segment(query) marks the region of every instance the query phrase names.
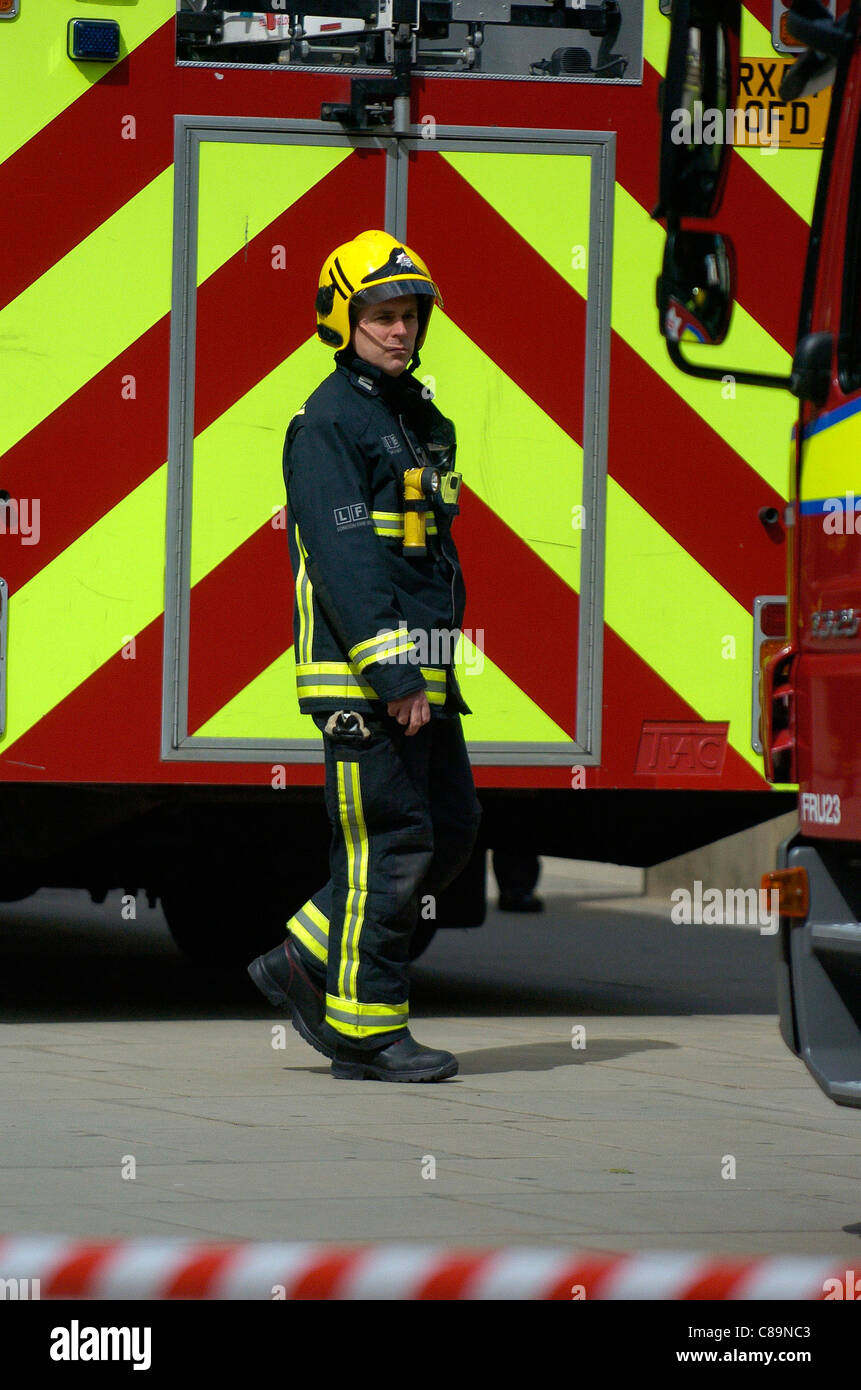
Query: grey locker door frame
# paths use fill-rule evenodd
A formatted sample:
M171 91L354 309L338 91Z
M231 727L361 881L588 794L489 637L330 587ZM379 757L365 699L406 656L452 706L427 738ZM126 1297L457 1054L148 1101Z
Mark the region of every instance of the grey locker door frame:
M516 751L499 752L500 744L470 740L465 720L471 760L475 763L543 765L575 763L581 766L600 766L602 724L606 473L608 427L615 144L614 132L535 131L527 129L437 126L431 140L421 126L413 126L399 147L395 235L408 243L408 154L440 151L575 154L591 160L586 335L583 374L590 387L584 390L583 469L583 502L589 523L583 533L579 603L575 739L569 743L520 744Z
M418 125L395 134L356 136L334 130L328 122L180 116L175 117L174 235L170 359L170 385L161 758L166 761L218 761L312 763L324 759L319 735L287 740L195 737L188 734L190 577L199 151L204 140L382 149L386 155L385 230L407 242L409 152L430 148ZM584 374L594 388L585 394L583 453L583 499L590 522L582 538L575 740L566 743L513 745L469 741L471 760L477 764L597 765L600 761L603 630L603 580L613 203L615 138L612 132L536 131L438 126L433 149L577 154L591 159L587 324Z

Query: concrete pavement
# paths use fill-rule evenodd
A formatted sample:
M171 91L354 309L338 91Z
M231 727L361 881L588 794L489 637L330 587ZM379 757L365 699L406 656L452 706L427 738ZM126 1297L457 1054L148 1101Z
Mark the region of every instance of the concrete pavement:
M1 910L0 1232L38 1231L97 1237L171 1234L213 1239L360 1241L403 1239L468 1245L569 1244L577 1247L861 1255L861 1112L831 1105L778 1036L773 997L773 939L745 928L674 927L664 903L630 897L640 880L546 861L546 913L530 917L495 912L479 931L441 933L415 971L412 1029L420 1041L456 1051L461 1073L449 1083L420 1087L334 1081L324 1060L249 989L203 983L176 954L159 913L139 908L136 922L119 924L118 897L95 909L83 897L47 892Z

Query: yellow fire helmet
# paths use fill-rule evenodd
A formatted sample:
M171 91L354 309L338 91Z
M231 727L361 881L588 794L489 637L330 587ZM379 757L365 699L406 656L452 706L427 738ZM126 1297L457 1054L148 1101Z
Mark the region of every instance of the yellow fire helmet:
M339 246L328 257L321 272L316 300L318 338L339 350L349 345L352 327L350 309L410 294L417 295L419 327L415 348L416 354L423 344L433 304L437 303L442 309L442 298L423 261L408 247L383 231L370 230Z

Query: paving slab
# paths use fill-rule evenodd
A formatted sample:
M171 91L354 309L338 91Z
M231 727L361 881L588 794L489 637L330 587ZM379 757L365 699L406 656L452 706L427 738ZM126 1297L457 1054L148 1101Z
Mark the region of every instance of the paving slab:
M556 863L546 881L546 912L529 919L491 910L483 930L441 933L415 971L412 1005L416 1037L459 1054L459 1075L440 1086L403 1086L335 1081L327 1064L242 980L219 983L198 978L173 948L159 914L142 908L130 934L111 932L113 906L80 908L68 938L57 939L57 922L71 917L58 894L3 909L12 925L0 927L0 1232L52 1232L94 1237L174 1234L209 1239L356 1241L425 1240L455 1245L562 1244L606 1250L664 1249L843 1255L861 1262L861 1112L833 1106L783 1044L777 1029L773 942L753 929L675 927L663 905L636 898L630 876L566 874ZM53 975L36 990L25 962L51 939ZM136 1176L122 1177L131 1155Z

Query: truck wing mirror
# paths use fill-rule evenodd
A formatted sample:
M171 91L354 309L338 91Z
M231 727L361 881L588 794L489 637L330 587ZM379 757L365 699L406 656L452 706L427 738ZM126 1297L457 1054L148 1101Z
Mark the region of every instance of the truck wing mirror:
M719 344L724 341L729 327L732 305L731 247L721 234L686 231L673 227L668 232L661 275L658 281L658 300L661 333L672 343L686 337L699 343Z
M689 375L723 382L729 377L739 384L789 388L790 377L734 369L729 367L709 367L687 360L682 354L682 341L691 341L701 344L717 345L724 341L729 328L733 298L733 277L734 256L730 241L718 233L684 231L674 224L668 230L661 275L656 283L660 330L666 341L669 355L674 364Z
M705 117L709 132L725 130L727 108L735 103L739 77L738 53L741 0L673 0L667 69L661 96L662 123L659 200L652 217L711 219L719 208L728 167L730 147L726 139L703 138Z

